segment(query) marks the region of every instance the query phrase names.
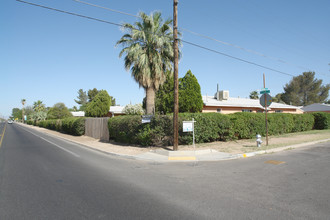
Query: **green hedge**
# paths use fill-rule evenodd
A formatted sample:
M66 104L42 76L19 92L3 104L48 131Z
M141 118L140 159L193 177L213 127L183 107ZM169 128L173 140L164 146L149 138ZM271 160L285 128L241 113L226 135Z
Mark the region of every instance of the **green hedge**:
M315 129L330 129L330 113L322 112L315 112L310 114L313 115L315 119L314 128Z
M216 113L184 113L179 115L179 144L192 144L192 132L182 132L182 127L183 121L191 121L193 117L195 121L195 139L196 143L201 143L217 141L223 141L239 139L246 139L255 138L256 134L266 135L265 126L265 118L264 114L246 113L238 113L227 115ZM137 144L145 146L167 146L173 144L172 136L173 134L173 119L171 115L161 116L157 115L152 118L151 123L141 124L141 116L123 116L111 118L108 123L110 139L114 140L118 142L133 144ZM269 135L274 135L311 130L315 127L314 118L317 116L310 114L291 114L277 113L275 114L268 114L268 129Z
M83 135L85 132L85 118L78 117L80 118L72 117L68 117L70 118L60 119L55 119L40 121L36 123L30 122L28 122L28 124L37 125L37 126L49 129L58 131L64 133L79 136Z

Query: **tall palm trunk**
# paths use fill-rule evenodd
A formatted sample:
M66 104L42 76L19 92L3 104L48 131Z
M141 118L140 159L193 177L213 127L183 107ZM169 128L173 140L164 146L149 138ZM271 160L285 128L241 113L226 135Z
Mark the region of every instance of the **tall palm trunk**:
M150 87L146 88L146 114L149 115L153 115L155 112L155 91L154 87Z

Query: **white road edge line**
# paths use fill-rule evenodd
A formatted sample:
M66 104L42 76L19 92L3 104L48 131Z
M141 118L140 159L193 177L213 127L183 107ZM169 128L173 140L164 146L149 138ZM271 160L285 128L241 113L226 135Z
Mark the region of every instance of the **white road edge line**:
M30 133L38 137L51 144L71 154L76 157L80 157L81 156L71 151L64 148L63 147L56 144L36 134L26 129L21 126L22 129L29 132Z

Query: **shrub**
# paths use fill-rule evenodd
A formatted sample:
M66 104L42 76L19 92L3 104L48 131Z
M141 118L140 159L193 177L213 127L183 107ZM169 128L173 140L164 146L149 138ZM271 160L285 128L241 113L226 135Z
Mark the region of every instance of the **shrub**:
M257 135L255 134L261 134L263 137L265 134L265 119L263 114L259 114L240 112L242 113L237 113L230 115L230 117L232 125L232 134L234 139L246 139L253 138Z
M322 112L313 112L315 113L310 113L314 116L315 124L314 122L314 127L312 128L317 129L329 129L330 127L330 113Z
M313 115L307 114L296 114L298 115L293 115L294 125L292 132L296 132L312 130L314 125L314 119Z
M244 139L255 138L256 134L260 134L264 137L266 132L265 127L265 118L264 114L246 113L238 113L227 115L216 113L179 113L179 144L192 144L193 141L192 132L184 132L182 127L183 121L191 121L194 117L195 123L195 139L196 143L202 143L222 140L223 141L235 139ZM108 123L110 138L118 142L143 145L144 146L167 146L173 144L173 119L172 115L155 115L152 119L150 123L142 124L140 116L122 116L111 118ZM268 127L269 135L275 135L293 132L312 130L314 123L314 118L311 114L298 115L279 113L274 114L268 114ZM324 114L321 114L324 119Z
M40 127L46 128L51 130L55 130L61 132L77 136L80 136L84 134L85 132L85 118L79 118L69 117L71 118L60 119L56 119L40 121L36 124Z
M109 111L111 104L111 99L109 95L106 90L101 90L95 97L87 106L85 111L85 115L89 117L102 117L106 115Z

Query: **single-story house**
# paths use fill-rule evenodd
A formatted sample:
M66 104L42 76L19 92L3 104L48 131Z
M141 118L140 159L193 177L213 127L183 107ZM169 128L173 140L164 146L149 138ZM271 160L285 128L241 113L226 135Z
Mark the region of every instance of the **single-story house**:
M110 106L109 113L108 111L107 117L113 117L121 115L125 115L125 113L123 113L123 111L124 107L122 106ZM75 112L71 112L71 114L75 117L83 117L85 116L85 112L83 111L79 111Z
M264 112L265 108L259 104L259 99L237 98L229 97L229 91L219 91L213 96L202 96L203 102L203 107L202 112L216 112L224 114L229 114L239 112L251 112L260 113ZM267 109L269 113L284 113L301 114L304 112L300 108L295 106L279 103L273 102Z
M330 114L330 104L325 104L317 103L313 103L315 104L308 105L301 108L305 113L314 112L329 112Z
M84 117L85 116L85 112L83 111L79 111L75 112L71 112L71 114L75 117Z
M110 108L109 112L107 116L109 117L113 117L123 115L125 115L125 113L123 113L123 109L126 107L123 106L110 106Z

